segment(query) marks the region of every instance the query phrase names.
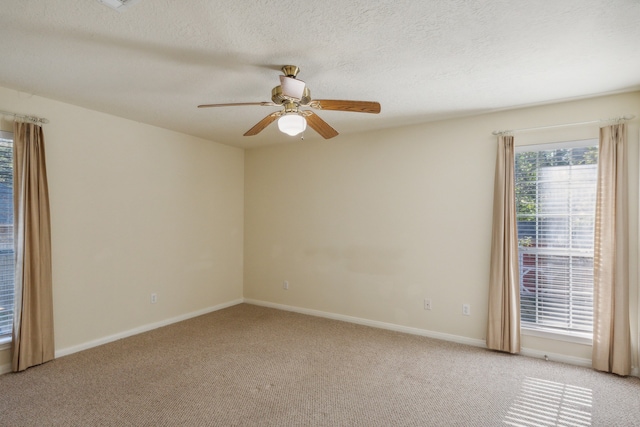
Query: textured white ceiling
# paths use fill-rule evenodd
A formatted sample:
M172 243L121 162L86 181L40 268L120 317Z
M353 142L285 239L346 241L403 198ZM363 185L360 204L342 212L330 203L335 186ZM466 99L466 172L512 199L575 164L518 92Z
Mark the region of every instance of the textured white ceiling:
M417 123L514 107L637 89L640 85L640 2L636 0L374 0L301 0L294 2L267 0L142 0L120 13L93 0L0 0L0 85L244 148L293 140L272 125L256 137L242 137L243 133L276 108L261 106L197 109L197 104L212 103L269 101L271 88L277 85L280 66L291 63L302 68L298 77L306 82L314 98L380 101L383 112L378 115L325 111L318 114L342 134ZM319 138L312 130L306 131L304 139Z

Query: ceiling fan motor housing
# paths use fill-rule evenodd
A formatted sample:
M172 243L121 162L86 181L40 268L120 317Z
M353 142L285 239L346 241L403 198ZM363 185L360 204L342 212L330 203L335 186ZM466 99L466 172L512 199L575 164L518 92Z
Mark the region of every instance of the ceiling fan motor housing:
M298 99L291 98L283 94L282 87L280 84L272 89L272 96L271 98L273 103L280 105L288 101L293 101L297 102L301 105L308 105L311 100L310 90L306 87L304 88L302 98Z
M309 87L305 87L302 98L300 100L300 104L304 105L308 105L311 101L311 99L310 90L307 88Z
M282 87L279 85L272 89L272 95L271 99L275 104L282 105L286 100L282 92Z

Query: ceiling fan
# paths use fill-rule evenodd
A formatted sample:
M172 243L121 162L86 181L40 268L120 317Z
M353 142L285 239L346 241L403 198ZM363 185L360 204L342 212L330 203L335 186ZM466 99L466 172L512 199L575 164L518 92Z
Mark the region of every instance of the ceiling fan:
M300 107L308 107L313 109L356 112L377 114L382 110L379 102L344 100L311 100L310 91L305 82L296 78L299 71L299 67L292 65L286 65L281 68L284 75L280 75L280 84L272 89L271 102L257 102L210 104L198 105L198 108L257 105L262 106L281 106L282 110L274 112L268 115L246 132L243 136L251 136L256 135L277 119L280 131L292 136L297 135L306 129L307 124L324 138L328 139L337 136L338 132L311 110L304 110Z

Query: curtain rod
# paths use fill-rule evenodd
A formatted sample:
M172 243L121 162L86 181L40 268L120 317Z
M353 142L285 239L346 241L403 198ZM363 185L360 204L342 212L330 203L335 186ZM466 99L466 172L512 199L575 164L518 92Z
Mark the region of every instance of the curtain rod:
M552 125L517 129L512 130L494 131L491 133L494 135L498 135L516 132L528 131L535 130L555 128L590 124L612 122L618 122L631 120L636 117L633 115L627 115L608 119L595 120L580 122L561 124Z
M5 116L11 116L15 119L23 120L31 122L37 124L41 124L39 123L45 124L50 123L48 119L30 115L26 115L12 112L0 110L0 115Z

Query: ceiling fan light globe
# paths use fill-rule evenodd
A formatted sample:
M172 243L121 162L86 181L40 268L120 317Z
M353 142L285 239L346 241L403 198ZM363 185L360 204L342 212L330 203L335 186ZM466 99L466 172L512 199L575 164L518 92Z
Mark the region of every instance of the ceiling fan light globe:
M305 118L297 114L288 114L283 116L278 119L278 127L280 131L291 136L294 136L299 134L305 130L307 123Z

